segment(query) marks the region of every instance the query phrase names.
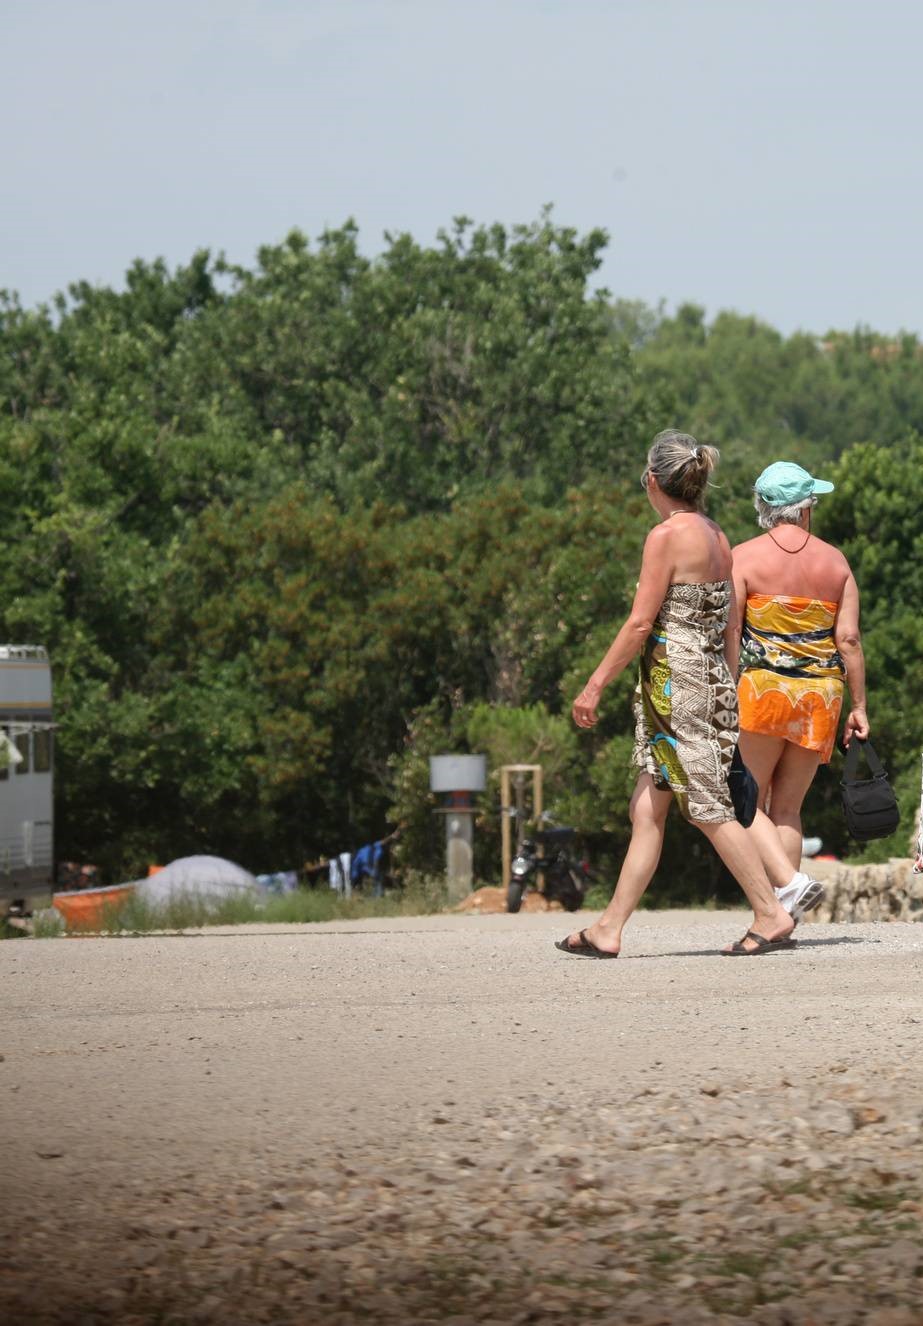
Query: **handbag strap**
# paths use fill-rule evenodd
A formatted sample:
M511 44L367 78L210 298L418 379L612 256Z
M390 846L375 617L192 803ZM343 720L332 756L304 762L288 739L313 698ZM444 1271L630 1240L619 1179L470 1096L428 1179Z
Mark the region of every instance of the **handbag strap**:
M842 782L847 783L857 781L856 777L860 755L864 754L872 775L876 777L886 777L886 772L870 740L853 736L847 749L844 761Z

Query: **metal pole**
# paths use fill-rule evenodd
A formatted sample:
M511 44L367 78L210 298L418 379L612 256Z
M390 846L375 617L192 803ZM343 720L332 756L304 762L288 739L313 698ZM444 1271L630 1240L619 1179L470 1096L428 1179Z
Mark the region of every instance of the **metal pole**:
M449 900L454 903L460 902L471 890L473 867L473 825L474 811L469 793L455 794L454 800L463 800L463 804L448 808L446 814L446 856L447 884Z

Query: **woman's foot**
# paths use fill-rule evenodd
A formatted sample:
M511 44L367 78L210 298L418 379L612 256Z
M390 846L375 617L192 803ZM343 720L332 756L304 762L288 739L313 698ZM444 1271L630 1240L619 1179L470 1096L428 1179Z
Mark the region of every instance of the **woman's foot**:
M754 934L771 944L791 937L796 925L792 917L780 907L779 912L771 924L764 918L758 921L755 917L749 930L742 940L727 946L721 951L727 954L734 952L739 953L741 948L748 952L754 953L762 947L757 939L750 937Z
M723 956L756 956L764 954L797 948L798 941L792 938L781 938L770 941L753 931L748 931L742 939L734 943L730 948L722 951Z
M565 952L572 948L578 954L582 947L589 946L602 953L617 956L620 951L620 933L616 930L604 927L597 922L583 930L571 934L559 947Z

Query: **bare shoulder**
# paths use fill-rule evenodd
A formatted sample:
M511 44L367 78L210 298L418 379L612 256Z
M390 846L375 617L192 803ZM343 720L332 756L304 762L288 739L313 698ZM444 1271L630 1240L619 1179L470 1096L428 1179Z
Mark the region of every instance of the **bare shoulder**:
M844 567L848 567L848 561L844 553L835 545L817 538L817 541L827 553Z
M722 550L731 557L733 551L728 538L723 529L714 522L709 522L712 524L717 536L718 542Z
M668 521L663 521L654 525L647 535L644 546L645 554L649 552L654 553L665 550L671 543L673 532Z
M844 553L834 545L815 537L814 541L818 552L825 562L828 568L832 571L841 573L845 580L851 573L851 569Z
M767 535L763 534L733 546L732 553L735 563L745 564L751 557L759 554L765 543Z
M664 571L670 571L675 563L677 551L676 532L670 528L670 522L662 522L654 526L647 535L642 553L642 570L648 573L659 574Z

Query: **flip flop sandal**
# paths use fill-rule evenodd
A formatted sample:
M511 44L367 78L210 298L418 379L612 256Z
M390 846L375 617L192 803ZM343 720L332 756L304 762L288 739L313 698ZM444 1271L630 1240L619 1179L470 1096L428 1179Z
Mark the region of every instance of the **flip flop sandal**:
M575 956L603 959L614 959L619 957L618 953L612 953L600 949L588 939L586 930L582 930L579 934L579 945L569 945L566 938L561 941L555 941L555 947L565 953Z
M729 950L722 950L723 956L758 956L777 951L796 948L798 941L789 937L771 940L752 931L748 931L742 939L735 942ZM749 939L753 941L758 945L755 949L745 948L745 941Z

